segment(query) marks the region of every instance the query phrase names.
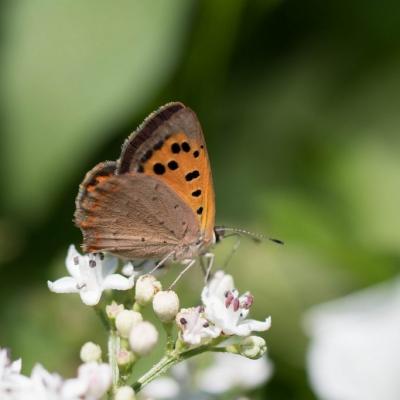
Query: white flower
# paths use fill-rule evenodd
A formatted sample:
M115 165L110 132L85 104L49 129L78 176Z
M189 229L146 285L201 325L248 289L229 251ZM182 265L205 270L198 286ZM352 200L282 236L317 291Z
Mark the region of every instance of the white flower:
M80 357L83 363L84 362L98 361L101 359L102 353L100 346L92 342L86 342L82 347L80 351Z
M192 307L194 308L183 309L176 315L176 323L181 332L181 336L184 342L190 345L196 346L209 340L218 337L222 330L212 324L204 317L203 308L201 307Z
M135 295L135 299L137 303L143 306L151 302L155 294L162 289L161 283L152 275L147 274L139 277L137 281Z
M399 338L400 326L400 279L391 282L382 284L325 304L314 307L305 317L305 327L311 338L311 342L307 359L309 376L312 386L319 397L328 400L373 400L377 399L394 400L400 399L399 373L400 369L400 342Z
M22 364L20 359L12 362L9 356L9 352L5 349L0 349L0 398L3 399L14 398L11 396L15 395L23 389L26 385L30 384L29 378L24 376L20 374Z
M175 317L179 310L180 304L179 299L176 293L171 290L166 291L161 291L156 294L153 299L153 309L155 313L161 321L165 323L173 321Z
M71 379L65 381L62 388L62 396L66 399L73 399L96 400L101 398L107 391L111 385L112 380L111 369L109 365L104 363L100 364L93 362L81 364L78 370L78 377Z
M218 398L214 395L224 394L225 397L230 399L235 397L226 392L233 390L251 390L263 384L269 379L272 374L273 367L269 360L265 357L255 360L250 360L241 356L221 353L212 356L208 353L187 361L182 362L171 368L169 377L158 378L144 387L140 394L144 394L146 399L150 398L158 400L164 399L183 400L191 399L204 400L210 399L210 394L213 394L212 398ZM211 358L214 362L206 369L201 369L201 366L208 365Z
M154 326L154 325L146 321L142 321L132 327L130 334L129 341L131 348L136 355L143 356L149 354L154 348L158 342L158 332Z
M252 360L238 355L224 353L215 355L215 363L205 370L201 372L198 381L198 386L204 391L215 394L220 394L233 389L243 389L247 390L255 388L265 383L272 373L272 366L265 356L256 360Z
M31 373L30 385L26 386L23 396L22 394L20 399L44 400L62 400L61 391L63 382L61 377L55 373L49 373L41 364L36 364L33 369Z
M107 289L126 290L132 288L134 284L133 277L127 278L115 273L118 263L117 258L109 255L104 255L101 253L80 255L72 244L69 248L66 260L66 267L71 276L62 278L54 282L48 282L48 286L51 291L58 293L79 293L82 300L86 305L95 305L99 302L102 292Z
M269 329L271 325L271 319L270 317L263 321L258 321L250 319L246 319L253 301L252 295L248 292L239 297L238 291L234 288L234 284L232 276L226 274L222 271L217 271L209 284L202 290L202 301L205 307L205 317L222 330L223 334L228 335L248 336L255 331L265 331Z
M117 316L115 322L118 333L124 338L128 338L132 327L143 321L142 314L136 311L130 310L122 310Z
M179 384L175 379L168 377L160 377L146 385L142 391L146 398L155 399L177 399L180 392L180 388Z

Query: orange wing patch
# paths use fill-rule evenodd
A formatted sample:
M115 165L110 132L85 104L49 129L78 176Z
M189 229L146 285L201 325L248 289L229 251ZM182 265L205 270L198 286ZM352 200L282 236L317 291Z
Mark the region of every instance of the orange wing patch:
M157 177L169 185L192 209L198 217L205 241L211 241L213 236L214 221L215 217L214 198L214 193L210 165L206 148L204 144L189 138L184 132L178 132L169 136L158 149L149 150L142 159L137 169L137 172Z

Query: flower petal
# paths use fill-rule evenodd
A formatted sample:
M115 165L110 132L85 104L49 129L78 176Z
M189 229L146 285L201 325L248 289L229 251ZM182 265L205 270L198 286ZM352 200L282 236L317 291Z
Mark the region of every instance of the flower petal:
M76 250L75 245L71 244L68 249L68 251L67 256L65 261L66 267L71 276L75 277L75 278L79 276L79 263L82 257L80 253Z
M271 317L268 317L265 321L261 321L253 320L252 319L241 321L233 330L232 328L232 333L237 335L240 336L247 336L251 334L251 332L257 332L264 331L268 330L271 326Z
M105 277L115 272L118 266L118 260L116 257L109 254L104 254L104 259L100 261L102 266L102 276ZM96 258L100 258L98 255Z
M49 290L56 293L76 293L79 291L77 287L77 282L74 278L70 277L63 277L53 282L49 281L47 282Z
M101 297L102 292L101 290L97 290L93 289L95 290L87 290L85 291L81 290L80 292L80 296L83 303L89 306L92 306L97 305Z
M70 379L66 380L62 386L62 388L61 392L62 398L69 398L73 399L81 397L85 395L85 393L88 389L88 383L78 378L72 378L74 379Z
M102 288L105 290L107 289L126 290L131 289L134 285L134 279L133 277L127 278L119 274L111 274L105 278L102 284Z

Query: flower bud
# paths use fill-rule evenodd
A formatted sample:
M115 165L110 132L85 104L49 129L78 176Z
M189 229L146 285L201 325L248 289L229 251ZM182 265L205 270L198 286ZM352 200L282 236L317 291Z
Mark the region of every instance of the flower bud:
M131 262L127 262L122 268L122 274L128 277L131 277L135 272L133 264Z
M135 393L133 389L129 386L120 386L116 391L114 399L117 400L135 400Z
M266 342L262 337L256 336L250 336L245 338L237 345L237 349L240 354L250 359L257 359L262 357L265 353L267 349Z
M138 278L136 285L135 299L139 304L143 306L147 304L152 301L154 295L162 289L161 283L152 275L146 274Z
M166 291L161 291L156 294L153 299L153 308L155 313L160 320L165 323L173 321L180 308L180 304L179 299L176 293L171 290Z
M117 316L115 322L116 327L119 334L124 338L128 338L132 327L140 322L142 322L143 318L139 312L130 310L122 310Z
M117 354L117 363L120 369L122 370L126 370L135 362L135 358L134 354L130 351L126 349L120 349L118 353Z
M80 351L80 356L81 360L85 363L90 362L95 362L100 361L102 353L100 346L92 342L86 342L82 347Z
M124 310L124 306L122 304L118 304L114 301L111 301L113 302L105 307L107 317L111 320L115 320L115 319L120 312Z
M158 341L158 332L154 326L154 325L149 322L145 321L137 324L133 327L130 333L129 340L130 346L134 353L140 356L144 356L148 354L153 350L156 345Z

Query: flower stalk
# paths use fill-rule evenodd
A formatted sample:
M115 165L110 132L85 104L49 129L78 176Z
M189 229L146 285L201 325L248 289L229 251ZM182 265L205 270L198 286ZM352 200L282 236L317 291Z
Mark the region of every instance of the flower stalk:
M119 381L119 369L117 359L117 355L119 351L120 347L120 339L117 333L114 329L109 330L108 348L108 352L109 364L111 368L112 380L112 384L114 391L118 387Z

